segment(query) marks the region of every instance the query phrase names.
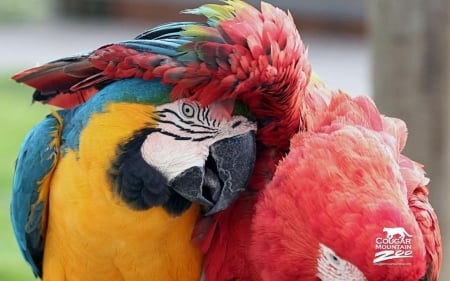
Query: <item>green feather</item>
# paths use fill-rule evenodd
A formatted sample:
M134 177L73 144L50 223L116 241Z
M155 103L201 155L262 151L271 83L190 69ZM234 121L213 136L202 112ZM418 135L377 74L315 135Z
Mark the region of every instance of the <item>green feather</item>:
M205 16L207 19L208 25L213 27L217 27L220 22L229 19L235 18L238 11L249 6L250 5L240 0L222 0L226 5L212 4L206 4L194 9L189 9L182 11L182 13L189 14Z
M182 29L185 29L179 33L185 37L192 38L193 41L203 41L214 42L223 43L224 41L218 30L214 28L207 26L193 25L189 25L191 26L186 26Z
M194 9L190 9L182 11L182 13L190 14L199 15L205 16L208 20L208 25L210 26L217 27L218 23L224 20L235 17L235 10L233 7L229 6L214 4L206 4Z
M252 115L250 111L245 104L240 101L236 101L234 105L234 106L232 114L233 116L240 115L245 117L252 121L256 121L256 118Z

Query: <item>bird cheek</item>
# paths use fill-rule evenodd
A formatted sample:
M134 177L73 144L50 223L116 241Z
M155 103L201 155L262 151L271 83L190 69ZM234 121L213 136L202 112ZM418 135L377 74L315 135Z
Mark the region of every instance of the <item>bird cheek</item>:
M196 166L200 167L204 166L205 160L208 154L208 149L204 147L192 145L193 143L176 140L172 137L167 136L159 133L155 133L148 135L141 148L141 153L144 160L151 166L155 167L170 180L181 174L184 171L192 167Z

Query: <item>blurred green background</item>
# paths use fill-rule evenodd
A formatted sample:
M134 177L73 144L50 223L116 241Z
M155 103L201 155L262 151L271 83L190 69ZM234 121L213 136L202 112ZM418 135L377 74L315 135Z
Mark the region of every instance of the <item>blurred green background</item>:
M31 104L32 89L16 83L9 78L23 66L19 65L10 65L0 64L0 119L3 123L0 145L0 281L25 281L36 280L30 268L23 258L16 243L10 222L9 213L9 206L11 194L12 176L15 160L22 141L29 130L49 112L49 108L40 104ZM0 4L0 28L22 22L32 24L39 22L48 17L51 12L51 1L31 0L22 1L8 0L2 0ZM11 53L11 56L20 56L21 52ZM9 44L7 40L0 40L4 44Z

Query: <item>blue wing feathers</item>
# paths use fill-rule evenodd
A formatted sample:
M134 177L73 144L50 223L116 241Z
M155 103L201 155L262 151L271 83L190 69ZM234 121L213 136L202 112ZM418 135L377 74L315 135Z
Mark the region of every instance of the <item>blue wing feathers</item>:
M49 182L43 180L51 174L58 158L59 148L59 138L61 130L61 120L53 115L49 115L43 121L33 128L25 138L20 150L16 165L13 182L13 190L11 204L11 218L14 232L20 248L26 260L31 266L36 276L41 276L42 257L45 238L45 222L47 221L48 187Z

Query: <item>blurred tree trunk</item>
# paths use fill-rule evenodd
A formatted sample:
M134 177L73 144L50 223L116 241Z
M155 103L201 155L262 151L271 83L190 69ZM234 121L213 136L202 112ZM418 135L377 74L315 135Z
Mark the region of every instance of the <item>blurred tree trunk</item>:
M375 0L369 1L370 28L373 52L373 59L374 97L381 112L387 115L400 118L406 121L409 131L408 141L405 153L413 159L424 164L431 181L430 186L430 195L431 201L438 214L441 226L444 248L444 260L440 280L450 280L450 200L450 66L450 0Z

